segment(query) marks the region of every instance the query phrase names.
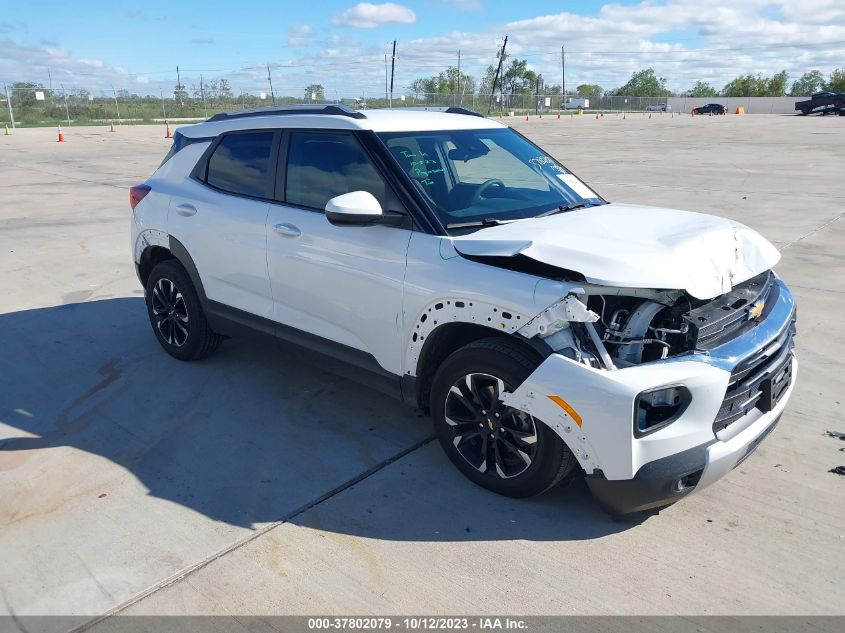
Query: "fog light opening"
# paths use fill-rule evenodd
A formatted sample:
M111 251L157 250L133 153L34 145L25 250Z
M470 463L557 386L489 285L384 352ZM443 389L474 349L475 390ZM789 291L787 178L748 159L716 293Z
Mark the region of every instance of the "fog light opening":
M693 473L691 473L680 478L673 484L673 492L678 493L682 493L687 492L694 488L698 483L703 471L700 470Z
M676 385L642 392L638 395L634 412L634 435L638 437L651 433L670 424L679 418L691 401L691 394L685 386Z

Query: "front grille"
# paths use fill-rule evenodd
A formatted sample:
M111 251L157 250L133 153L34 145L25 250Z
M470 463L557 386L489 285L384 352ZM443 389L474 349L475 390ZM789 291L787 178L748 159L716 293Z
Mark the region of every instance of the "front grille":
M719 432L755 409L765 412L769 411L786 392L792 380L791 373L795 330L795 319L794 314L788 326L774 342L742 362L733 369L722 405L713 424L713 432Z
M693 341L693 345L696 349L709 350L739 336L756 326L756 319L750 318L750 313L757 304L764 304L764 311L760 318L765 318L768 312L765 308L771 309L776 303L779 289L770 270L733 287L729 292L690 310L684 317L688 324Z

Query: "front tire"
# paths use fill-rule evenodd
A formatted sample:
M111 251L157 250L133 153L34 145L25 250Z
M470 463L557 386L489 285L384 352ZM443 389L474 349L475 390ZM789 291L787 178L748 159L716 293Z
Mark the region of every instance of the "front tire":
M175 259L161 262L153 268L147 281L145 292L145 300L152 329L157 339L166 352L175 358L185 361L199 360L207 357L216 350L221 340L220 336L212 331L206 319L197 293L185 269Z
M448 357L436 372L432 385L430 405L436 434L449 459L471 481L496 493L512 497L529 497L543 492L557 483L575 467L576 459L558 435L541 421L522 411L508 407L501 402L502 391L511 392L523 382L539 364L539 357L511 341L496 338L480 340L465 346Z

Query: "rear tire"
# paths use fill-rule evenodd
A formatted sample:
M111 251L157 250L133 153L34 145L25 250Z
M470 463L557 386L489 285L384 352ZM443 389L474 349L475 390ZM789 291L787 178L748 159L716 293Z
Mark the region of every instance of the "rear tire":
M167 353L181 361L192 361L206 358L215 351L222 339L219 335L213 332L206 319L197 293L186 271L176 260L170 259L157 264L150 273L145 290L145 300L151 325L156 338Z
M523 382L540 363L538 355L513 342L496 337L471 343L450 355L437 370L432 384L430 405L436 434L449 459L471 481L496 493L512 497L529 497L543 492L555 485L574 468L576 461L570 450L557 434L542 422L524 412L505 406L500 399L501 390L511 392Z

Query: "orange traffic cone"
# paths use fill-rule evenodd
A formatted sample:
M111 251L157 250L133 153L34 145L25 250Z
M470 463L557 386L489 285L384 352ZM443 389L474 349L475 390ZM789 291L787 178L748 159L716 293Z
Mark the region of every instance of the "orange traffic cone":
M171 130L169 124L169 123L166 119L165 124L166 122L166 134L165 138L172 138L172 135Z
M110 128L110 132L114 133L116 130L113 122L111 122Z
M561 114L559 110L557 114L557 119L560 120L561 116Z
M60 126L58 126L58 137L57 142L65 142L64 136L62 130Z
M525 116L525 121L527 122L529 119L529 117L527 113Z

